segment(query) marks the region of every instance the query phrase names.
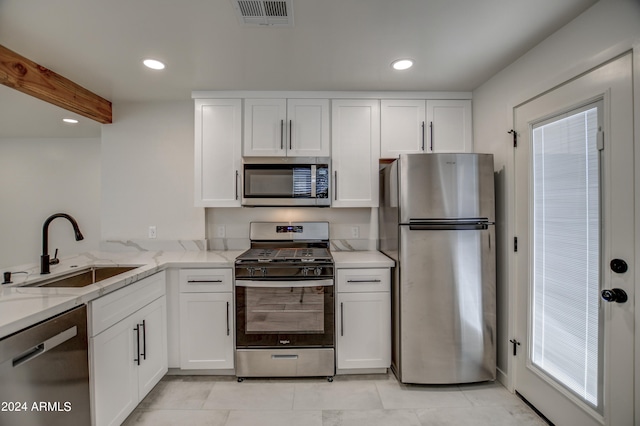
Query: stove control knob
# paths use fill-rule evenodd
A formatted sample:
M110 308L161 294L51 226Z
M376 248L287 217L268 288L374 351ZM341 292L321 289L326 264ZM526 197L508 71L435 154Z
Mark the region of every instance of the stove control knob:
M247 270L249 274L249 277L253 277L255 272L255 269L252 267L248 267Z
M321 267L317 267L314 269L314 273L316 276L320 276L322 273L322 269Z
M305 278L307 276L309 272L309 268L305 267L302 269L302 273Z
M267 273L267 268L265 268L263 267L258 269L261 271L262 275L262 277L266 277Z

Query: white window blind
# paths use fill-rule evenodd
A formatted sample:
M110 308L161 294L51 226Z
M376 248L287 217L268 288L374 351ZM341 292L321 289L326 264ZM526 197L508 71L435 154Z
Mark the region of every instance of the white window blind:
M533 287L531 361L556 381L594 407L599 407L599 314L598 310L600 271L600 188L599 155L597 144L598 128L598 107L590 106L541 123L533 127Z

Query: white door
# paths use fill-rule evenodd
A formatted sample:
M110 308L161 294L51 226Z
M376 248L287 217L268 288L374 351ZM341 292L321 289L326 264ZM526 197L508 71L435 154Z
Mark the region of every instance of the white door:
M378 207L378 193L379 178L378 174L380 150L380 112L378 100L333 100L332 105L332 132L331 147L333 174L331 207Z
M234 330L232 293L180 293L180 361L181 369L234 369Z
M244 104L244 145L243 153L245 157L251 157L286 156L287 138L287 104L286 99L245 99Z
M287 148L287 156L316 157L329 157L330 153L330 148L329 144L330 138L329 134L330 130L329 121L329 99L289 99L287 102L288 135Z
M136 315L137 324L140 328L140 336L139 340L141 359L138 369L139 393L139 400L146 396L168 371L167 356L167 334L166 311L166 297L163 296L140 310Z
M634 365L634 177L632 79L631 55L626 55L515 108L514 113L515 128L519 137L515 155L515 218L518 247L515 256L516 271L515 344L517 353L514 364L515 389L556 425L634 425L633 387ZM625 303L605 302L600 293L614 288L623 290L630 300ZM625 260L628 272L610 263L615 259Z
M241 122L242 112L240 99L195 99L195 205L201 207L240 207L241 183L242 179L240 174L242 162L241 152L242 132L242 126Z
M472 106L470 100L427 100L426 105L427 123L428 129L425 128L426 138L426 144L425 151L431 153L458 153L473 152L472 139Z
M133 410L139 402L138 396L137 355L136 357L137 346L136 341L137 335L134 329L135 325L129 316L91 339L93 358L93 374L94 390L93 394L95 423L96 426L113 426L121 424Z
M425 125L426 109L425 111L426 102L423 100L381 100L381 158L398 158L400 154L407 153L420 153L425 152L426 140Z
M371 293L341 293L337 294L339 312L336 319L337 341L337 368L342 369L371 368L389 368L390 364L391 317L390 304L390 292L373 292Z

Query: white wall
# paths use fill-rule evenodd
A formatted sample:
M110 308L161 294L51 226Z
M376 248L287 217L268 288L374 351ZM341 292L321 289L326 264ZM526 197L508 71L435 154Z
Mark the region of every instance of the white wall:
M360 208L276 208L256 207L258 208L212 208L206 210L207 237L212 249L244 249L249 247L249 223L253 221L327 221L330 225L330 237L333 250L375 250L377 246L378 231L377 226L378 220L377 209ZM220 226L224 228L225 238L220 237L218 233ZM357 228L358 237L353 235L354 227Z
M498 366L502 373L508 374L511 347L507 340L515 336L509 336L509 305L513 283L509 282L510 260L512 253L512 237L510 215L512 211L511 187L513 180L512 160L513 156L512 137L506 132L513 127L512 113L513 107L622 53L636 47L634 54L640 53L640 2L636 0L602 0L591 8L486 82L473 92L474 144L477 152L489 152L494 154L497 174L497 203L498 237L502 242L498 255ZM640 100L636 92L635 101L636 109L640 108ZM640 123L636 115L635 130L640 129ZM638 84L638 71L636 67L636 84ZM501 376L501 380L507 380L506 376Z
M0 268L29 264L38 264L42 249L42 230L44 221L53 213L64 212L76 218L85 239L79 242L75 241L71 224L63 218L56 219L49 225L49 252L52 257L56 247L61 257L97 249L100 237L100 138L85 139L0 139L0 212Z
M102 207L101 216L103 240L126 240L147 239L149 225L157 226L157 240L203 239L205 234L204 209L194 207L194 136L193 101L117 104L113 106L113 124L103 126L102 141Z

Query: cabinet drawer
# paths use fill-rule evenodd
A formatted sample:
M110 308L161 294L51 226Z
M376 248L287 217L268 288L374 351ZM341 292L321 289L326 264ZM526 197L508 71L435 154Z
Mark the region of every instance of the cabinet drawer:
M90 310L91 326L90 335L94 336L110 327L166 293L166 285L165 272L160 272L139 281L93 301L90 304Z
M390 270L387 268L380 268L378 269L337 269L337 292L390 292Z
M181 269L179 274L180 288L180 293L203 292L229 292L233 291L232 278L232 268L225 268L223 269Z

